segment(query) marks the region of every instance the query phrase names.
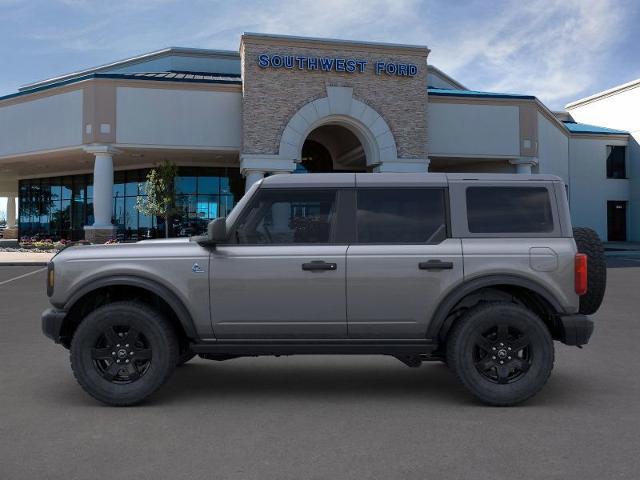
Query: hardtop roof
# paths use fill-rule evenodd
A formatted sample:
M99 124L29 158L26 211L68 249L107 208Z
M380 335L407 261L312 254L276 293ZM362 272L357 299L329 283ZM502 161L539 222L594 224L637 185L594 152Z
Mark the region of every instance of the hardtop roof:
M485 174L471 173L426 173L322 173L300 174L278 174L267 177L261 181L261 187L266 188L294 187L314 187L319 188L360 186L364 187L387 186L445 186L451 182L477 181L490 182L518 182L535 181L562 182L561 178L554 175L542 174L507 174L489 173Z

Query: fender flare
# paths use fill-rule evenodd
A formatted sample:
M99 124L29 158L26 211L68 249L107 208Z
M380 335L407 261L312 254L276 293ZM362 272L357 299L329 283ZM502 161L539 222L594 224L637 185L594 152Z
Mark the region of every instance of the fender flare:
M562 312L565 310L555 296L546 288L532 280L515 275L505 274L499 274L480 277L461 284L451 292L441 301L436 310L428 327L426 337L430 339L438 339L449 330L451 326L451 322L447 322L447 317L452 308L461 300L468 295L479 289L495 286L502 285L521 287L530 290L539 295L548 302L556 312Z
M128 286L140 288L148 291L158 296L167 303L174 312L183 328L187 337L194 339L198 338L192 316L182 301L168 288L156 281L140 277L129 275L115 275L99 278L91 281L91 283L77 290L64 304L64 310L68 312L78 301L86 295L96 290L110 286Z

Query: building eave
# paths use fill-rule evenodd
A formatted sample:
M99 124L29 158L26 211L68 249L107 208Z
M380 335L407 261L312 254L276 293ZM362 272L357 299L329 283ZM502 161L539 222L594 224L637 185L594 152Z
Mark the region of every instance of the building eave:
M640 78L621 85L596 93L592 95L566 104L565 109L570 110L589 103L595 102L610 96L625 92L634 88L640 87Z
M51 84L57 84L60 82L94 73L99 73L105 70L133 65L148 61L153 59L165 57L174 54L197 56L214 56L239 58L239 53L234 51L178 47L168 47L163 49L112 62L95 67L80 70L66 74L35 82L23 85L18 88L19 92L30 90Z

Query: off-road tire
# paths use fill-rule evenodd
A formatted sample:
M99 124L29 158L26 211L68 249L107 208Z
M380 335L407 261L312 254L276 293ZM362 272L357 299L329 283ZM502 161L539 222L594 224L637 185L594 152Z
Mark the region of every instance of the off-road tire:
M89 395L106 404L114 406L127 406L140 403L166 382L175 368L178 354L178 344L174 330L164 316L145 303L133 301L122 301L108 304L93 311L81 322L72 339L70 351L71 366L75 377L80 385ZM139 352L145 370L141 373L136 370L136 377L124 375L125 380L119 375L126 370L119 370L117 377L110 380L104 375L114 375L104 370L110 370L112 365L117 369L120 365L114 365L110 358L97 360L98 352L107 356L121 350L128 350L134 359ZM130 346L127 339L128 333L136 331L136 346ZM131 364L131 368L137 368L140 363L122 359L122 366ZM123 342L117 349L110 343ZM107 340L115 332L116 338L111 342ZM119 340L117 336L124 336L124 340Z
M596 312L599 308L603 300L605 294L607 273L606 268L606 259L604 251L604 247L597 233L592 229L584 227L575 227L573 230L573 235L579 252L587 255L587 293L580 297L580 305L579 312L586 315L590 315Z
M513 303L497 302L477 306L464 315L454 326L447 339L447 361L448 365L468 391L485 404L496 406L510 406L523 402L538 393L548 380L554 364L554 346L549 330L539 317L525 307ZM486 332L492 332L499 325L507 325L508 338L514 338L503 342L507 347L497 347L505 350L511 345L516 349L519 342L528 341L527 347L518 351L518 355L528 356L527 362L523 362L519 357L504 357L506 365L499 365L499 359L492 345L501 345L496 334L496 340L487 343L487 355L478 360L478 352L485 352L477 346L479 335L486 340ZM499 383L499 379L490 379L489 376L495 371L496 377L500 377L499 369L513 371L513 379L506 383ZM497 358L498 365L482 372L477 365L487 362L496 362L491 358ZM527 365L523 372L516 373L515 363Z

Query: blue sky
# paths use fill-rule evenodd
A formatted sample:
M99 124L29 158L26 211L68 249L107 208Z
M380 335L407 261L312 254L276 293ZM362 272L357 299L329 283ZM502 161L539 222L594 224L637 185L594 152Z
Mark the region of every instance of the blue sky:
M19 85L169 46L237 49L241 32L248 31L420 44L426 45L432 49L429 61L473 89L535 94L552 109L559 109L567 102L640 76L640 2L628 0L429 1L389 0L237 1L105 0L0 0L0 95L15 91Z
M98 0L0 0L0 95L15 92L19 85L169 46L180 46L237 50L241 33L247 31L428 45L432 51L428 60L471 89L534 94L552 109L560 109L567 102L640 77L640 2L629 0L459 0L414 1L410 0L342 0L252 1ZM0 217L5 207L0 201Z

